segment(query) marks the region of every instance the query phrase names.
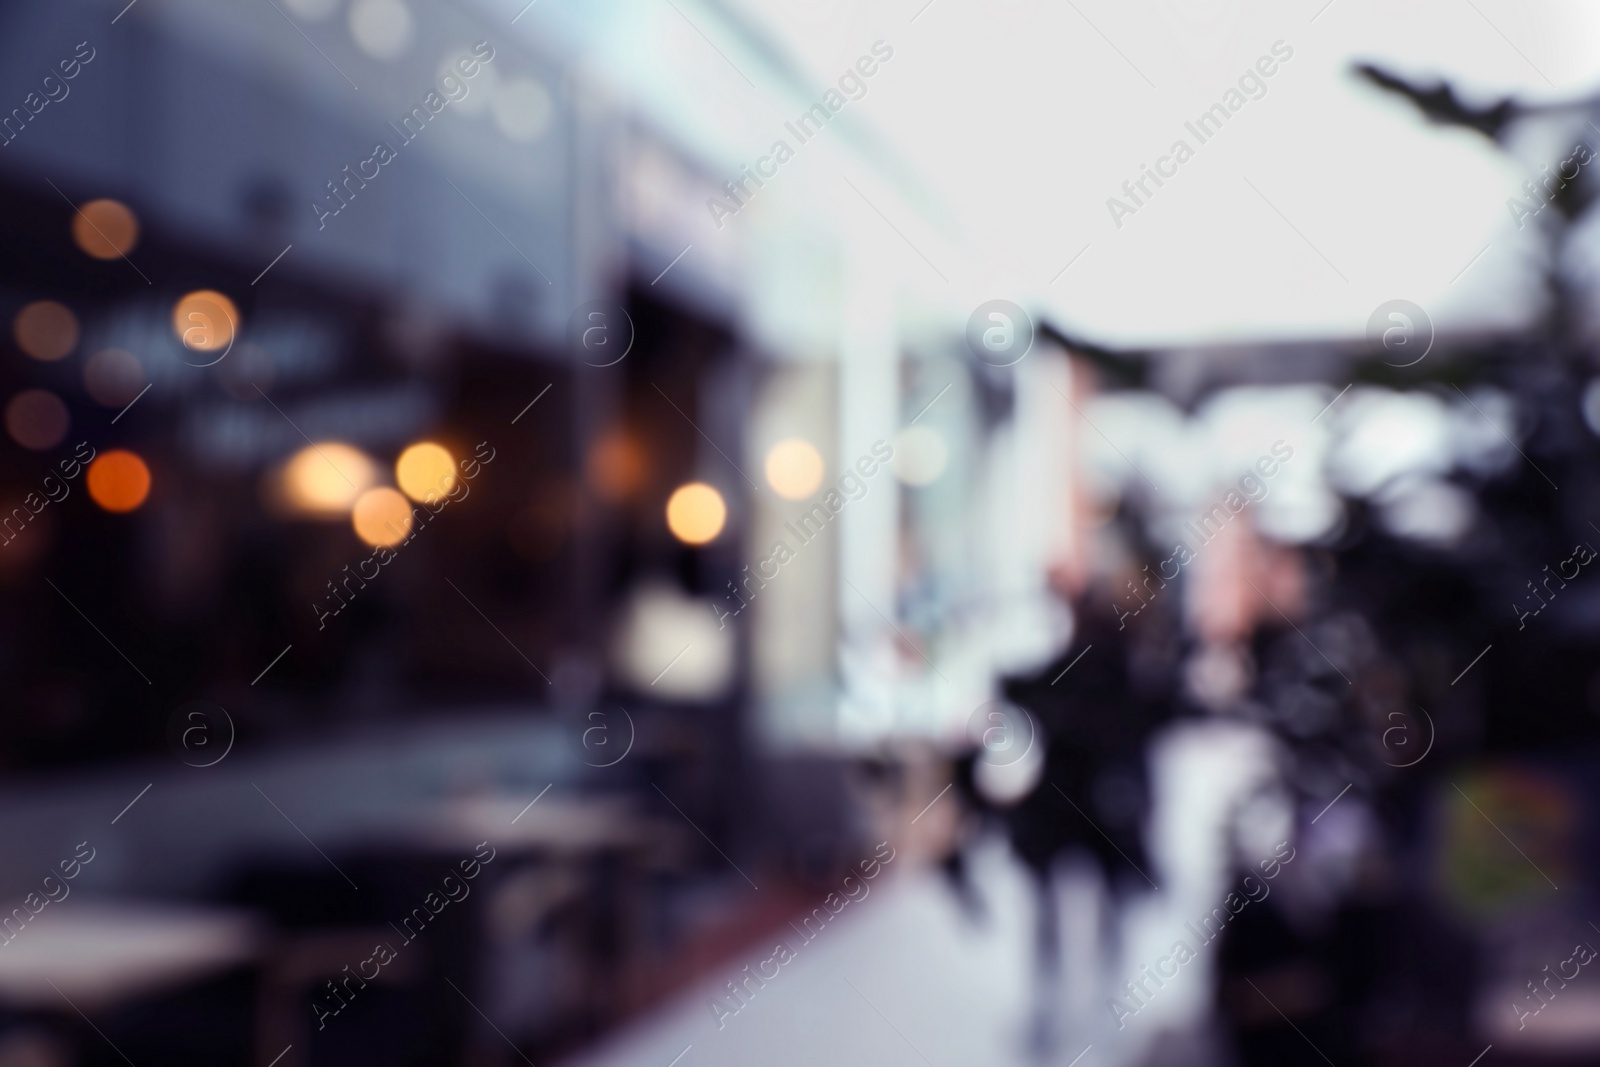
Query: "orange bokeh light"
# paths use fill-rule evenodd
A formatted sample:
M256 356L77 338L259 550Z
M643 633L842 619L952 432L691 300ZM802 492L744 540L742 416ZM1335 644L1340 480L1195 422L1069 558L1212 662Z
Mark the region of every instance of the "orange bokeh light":
M387 547L395 545L406 539L413 525L412 505L399 491L386 487L376 487L362 494L356 501L352 510L352 525L358 537L367 544L377 547Z
M18 394L6 405L4 418L8 433L19 445L32 450L45 450L56 447L67 434L70 422L69 412L64 403L53 393L40 389L28 389Z
M106 407L123 408L137 398L147 384L148 377L142 364L131 352L117 348L106 348L95 353L85 364L83 375L86 390L96 402Z
M670 532L685 544L698 545L709 543L719 535L725 523L727 511L724 500L718 491L705 483L693 482L679 487L669 498L666 508L666 517Z
M396 481L401 491L412 500L431 503L452 491L458 480L455 461L450 452L442 445L424 441L406 448L396 461L395 470Z
M89 494L96 503L107 511L122 513L133 511L145 502L151 486L151 474L145 462L135 453L125 450L113 450L100 454L91 464L86 475Z
M594 446L589 454L586 466L589 480L599 495L605 500L620 501L635 492L644 481L646 470L645 457L636 441L623 431L614 431L603 436Z
M358 497L377 481L378 471L372 460L353 446L334 441L324 441L307 445L294 454L283 467L279 485L282 501L291 513L322 519L341 517L348 513Z
M49 362L63 358L75 348L79 337L79 327L75 316L70 309L58 302L43 300L28 304L18 312L13 325L15 339L20 348L33 359Z
M225 294L210 290L201 290L186 294L173 306L172 325L175 334L184 346L192 350L209 352L227 349L232 344L239 326L239 313L233 302Z
M97 199L81 205L73 218L73 237L80 250L92 257L103 260L115 259L131 251L138 244L139 224L133 212L120 202L110 199Z

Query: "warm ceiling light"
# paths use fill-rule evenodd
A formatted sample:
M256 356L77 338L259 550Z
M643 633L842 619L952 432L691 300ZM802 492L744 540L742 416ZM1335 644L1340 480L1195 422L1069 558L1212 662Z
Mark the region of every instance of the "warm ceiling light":
M367 544L377 547L389 547L403 541L410 532L412 524L412 506L400 492L387 487L379 487L367 491L358 498L352 509L352 525L358 537Z
M136 246L139 234L139 224L133 212L120 202L110 199L97 199L81 205L73 217L73 237L78 247L89 256L103 260L115 259L125 255Z
M338 517L349 511L356 500L376 479L376 467L364 453L348 445L337 442L321 442L305 447L293 455L284 468L282 482L285 500L295 511L312 516Z
M413 500L421 502L431 498L436 501L449 493L454 487L458 478L454 459L449 451L442 446L432 442L420 442L409 447L402 452L395 465L395 477L401 491Z
M20 348L31 358L42 361L56 361L69 354L78 343L79 329L76 318L69 308L55 301L38 301L25 305L14 319L14 337Z
M92 499L105 510L117 513L129 512L138 508L147 498L151 485L151 477L148 467L137 454L124 450L112 450L100 454L90 465L86 475L88 491Z
M98 404L113 408L123 408L135 399L147 384L147 375L140 361L130 352L116 348L107 348L95 353L86 363L84 370L84 383L89 394Z
M7 431L16 442L26 448L38 451L53 448L63 440L69 428L69 413L63 402L53 393L40 389L29 389L17 394L5 407L5 420Z
M693 545L702 545L714 540L722 530L726 519L726 506L722 497L714 488L702 482L692 482L679 487L669 498L666 508L666 519L671 533L682 542Z
M239 315L236 307L226 295L212 290L201 290L188 293L173 306L172 327L179 340L190 350L209 352L227 349L232 343L239 324Z
M781 497L791 500L799 500L809 497L821 484L824 473L824 462L818 450L809 442L800 438L789 438L775 444L768 452L765 459L765 473L768 483Z

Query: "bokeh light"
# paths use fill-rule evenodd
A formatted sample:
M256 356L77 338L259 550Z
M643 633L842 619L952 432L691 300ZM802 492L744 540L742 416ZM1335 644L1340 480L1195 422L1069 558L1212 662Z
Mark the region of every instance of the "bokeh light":
M75 315L65 305L47 300L33 302L21 309L14 321L14 337L19 347L31 358L48 362L58 360L69 354L76 346L80 330Z
M148 380L144 367L135 355L123 349L107 348L95 353L86 363L83 376L86 390L97 403L110 408L122 408L133 401L145 387Z
M377 547L393 546L406 538L412 526L412 505L399 491L387 487L369 489L356 500L351 514L352 524L357 536L367 544Z
M613 502L625 499L642 485L645 472L645 459L637 442L624 431L616 430L603 435L591 449L586 465L588 479L600 497Z
M496 89L491 106L495 125L508 139L519 142L531 142L539 139L547 132L553 119L554 107L548 90L539 82L524 77L507 80Z
M765 459L765 476L770 486L782 497L789 500L799 500L810 496L821 484L824 474L824 462L818 450L809 442L800 438L789 438L776 443L768 452Z
M74 241L83 252L92 257L103 260L116 259L132 251L137 244L139 235L139 223L134 213L120 202L110 199L97 199L81 205L74 215L72 226Z
M230 299L222 293L211 290L200 290L186 294L174 305L172 323L173 331L184 346L192 350L209 352L227 349L232 343L239 324L239 315L236 307Z
M285 502L296 512L313 517L340 517L350 510L358 497L376 481L376 468L371 459L354 447L338 442L319 442L302 449L293 455L284 468L281 482Z
M355 0L350 9L348 17L349 29L358 48L365 54L373 58L387 60L396 58L405 52L411 41L414 21L407 6L400 0Z
M669 529L675 537L686 544L697 545L705 544L715 539L722 530L726 519L726 506L720 492L705 483L691 482L676 489L667 502L666 517Z
M480 116L489 108L500 81L496 66L479 64L477 75L464 83L468 86L468 94L450 105L453 110L466 116ZM450 48L444 53L437 71L436 80L447 73L463 80L458 65L459 60L473 55L470 45L463 42Z
M88 491L92 499L105 510L117 513L129 512L138 508L147 498L151 485L151 475L145 462L134 452L119 449L101 453L90 465L86 474Z
M656 698L680 701L710 701L726 693L734 677L736 660L735 629L720 625L707 601L684 594L681 590L649 580L635 587L624 608L614 637L613 656L619 677L629 685ZM663 672L658 664L673 663L672 670Z
M34 450L45 450L57 446L66 436L70 422L68 410L63 402L53 393L40 389L30 389L17 394L5 407L5 420L7 431L16 442L26 448Z
M446 448L433 442L420 442L405 449L395 464L395 477L401 491L415 501L426 501L431 493L435 501L453 490L458 477L454 458Z

